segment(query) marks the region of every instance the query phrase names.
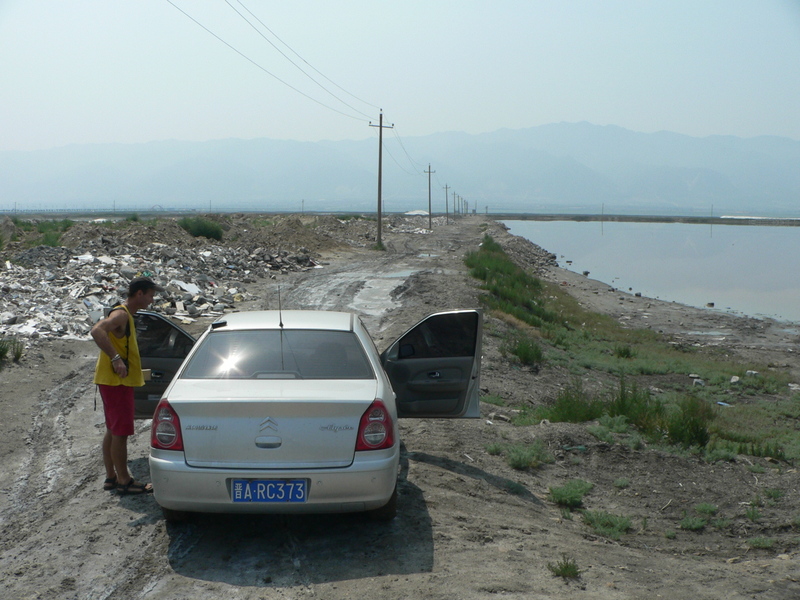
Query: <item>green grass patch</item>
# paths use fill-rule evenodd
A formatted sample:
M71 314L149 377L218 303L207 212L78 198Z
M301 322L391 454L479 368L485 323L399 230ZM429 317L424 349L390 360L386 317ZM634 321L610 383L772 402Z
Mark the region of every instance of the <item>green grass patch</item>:
M554 458L542 442L537 440L533 443L528 445L516 445L510 446L504 449L504 454L508 465L517 470L522 470L536 468L544 464L554 462Z
M712 516L716 514L719 508L715 505L710 503L701 503L694 506L695 510L698 514L708 516Z
M540 279L529 274L512 262L498 244L488 235L484 235L480 250L466 254L465 262L472 276L484 282L482 288L489 292L481 298L488 308L509 314L530 325L539 327L547 322L554 322L558 316L547 309L544 295L542 293L544 286Z
M14 336L10 338L0 338L0 363L10 359L15 362L18 362L21 358L24 351L24 343Z
M548 563L547 567L553 575L565 579L576 579L580 577L580 571L575 560L567 555L562 553L562 558L556 564Z
M585 524L589 525L597 534L610 539L619 540L623 534L627 533L631 528L632 524L630 518L613 514L603 511L587 511L583 512L582 516Z
M698 516L686 516L681 520L680 525L681 529L689 531L698 531L704 529L708 523L706 519Z
M527 425L540 422L543 418L553 422L562 422L579 423L599 419L605 411L605 404L602 399L595 398L585 393L581 381L577 378L559 392L553 404L549 406L539 407L533 410L523 410L512 422L519 425Z
M568 482L562 486L553 487L549 488L550 500L560 506L568 508L576 508L582 506L585 495L593 488L593 484L584 480L576 479Z
M487 453L493 456L501 455L504 450L504 445L499 443L492 443L486 446Z
M769 488L764 490L764 494L767 499L773 502L776 502L782 499L785 495L785 491L781 489L777 488Z
M772 549L776 542L775 538L755 537L747 540L747 544L754 549Z
M544 355L540 346L531 338L519 332L513 339L507 341L501 348L501 352L505 355L513 355L517 357L523 365L530 366L536 366L540 364L544 361Z
M178 225L194 237L205 237L209 239L222 240L223 234L223 229L219 224L201 217L185 217L178 220Z
M757 505L751 503L745 510L745 515L747 519L754 523L755 523L760 519L762 515Z
M487 394L489 395L484 395L480 397L480 401L497 406L505 406L505 402L501 396L497 395Z

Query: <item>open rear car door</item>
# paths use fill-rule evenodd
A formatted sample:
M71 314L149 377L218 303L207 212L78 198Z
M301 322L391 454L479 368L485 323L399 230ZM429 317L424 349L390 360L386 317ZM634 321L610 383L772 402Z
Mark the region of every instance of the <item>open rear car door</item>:
M396 404L399 417L479 418L480 369L482 330L483 321L481 310L460 310L432 314L413 327L381 354L381 361L396 394Z

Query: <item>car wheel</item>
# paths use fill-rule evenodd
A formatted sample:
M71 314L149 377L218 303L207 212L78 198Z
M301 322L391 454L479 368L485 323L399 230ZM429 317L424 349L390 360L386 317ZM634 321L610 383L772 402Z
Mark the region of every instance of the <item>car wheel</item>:
M398 497L397 486L395 486L393 493L388 502L382 507L368 511L367 512L368 517L372 520L379 521L390 521L395 518L397 511L397 501Z
M184 511L180 511L161 507L162 513L164 518L167 523L178 523L187 521L189 517L189 513Z

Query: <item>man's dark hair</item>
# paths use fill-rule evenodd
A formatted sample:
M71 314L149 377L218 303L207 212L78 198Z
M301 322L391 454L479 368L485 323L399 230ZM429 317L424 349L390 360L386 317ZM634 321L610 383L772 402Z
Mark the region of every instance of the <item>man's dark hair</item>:
M157 291L164 291L164 288L158 285L150 279L145 277L140 277L132 280L129 285L128 296L129 298L135 296L139 291L146 292L151 289L155 289Z

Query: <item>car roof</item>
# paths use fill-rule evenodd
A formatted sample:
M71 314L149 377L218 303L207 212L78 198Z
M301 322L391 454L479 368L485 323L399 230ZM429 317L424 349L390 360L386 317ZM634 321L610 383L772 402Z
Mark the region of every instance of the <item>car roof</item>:
M306 329L344 331L352 331L355 317L352 313L329 311L305 310L267 310L265 311L246 311L227 314L212 324L212 329L224 330L277 329L281 327L281 322L284 329Z

